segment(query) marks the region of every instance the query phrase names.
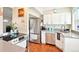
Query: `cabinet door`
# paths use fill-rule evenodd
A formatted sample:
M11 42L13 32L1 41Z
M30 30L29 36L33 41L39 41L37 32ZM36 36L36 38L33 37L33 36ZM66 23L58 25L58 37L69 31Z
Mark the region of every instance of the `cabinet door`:
M48 15L44 15L44 24L51 24L52 15L50 14L46 14Z
M53 24L71 24L71 16L70 12L62 12L64 13L59 13L53 14L52 19Z
M53 14L52 19L52 24L58 24L59 22L59 18L58 14Z
M71 13L70 12L66 12L65 15L65 24L71 24Z
M53 14L52 19L52 23L55 24L64 24L64 21L65 17L63 13L55 13L57 14Z
M79 52L79 39L73 38L65 38L64 51L67 52Z
M65 13L60 13L59 18L60 22L59 20L59 24L64 24L65 22Z
M21 42L20 42L17 44L15 45L22 47L22 48L26 48L27 44L26 40L25 40Z

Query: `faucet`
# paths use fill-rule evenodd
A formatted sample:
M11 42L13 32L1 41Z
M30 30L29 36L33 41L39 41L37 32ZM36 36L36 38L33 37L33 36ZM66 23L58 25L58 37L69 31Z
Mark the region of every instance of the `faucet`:
M62 25L61 28L62 32L65 28L65 25Z

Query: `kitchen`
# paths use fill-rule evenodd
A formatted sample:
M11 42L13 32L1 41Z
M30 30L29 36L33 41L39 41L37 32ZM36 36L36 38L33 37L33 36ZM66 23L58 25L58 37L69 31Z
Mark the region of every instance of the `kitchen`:
M0 52L22 52L20 51L25 52L79 52L79 48L78 46L79 42L78 38L79 40L79 16L78 18L79 12L79 8L77 7L0 7L0 21L1 19L0 23L1 27L0 25L0 47L1 45L0 50Z
M20 12L24 12L25 11L26 13L25 8L15 7L0 7L0 21L1 19L0 23L1 27L0 25L0 44L1 48L0 46L0 52L25 52L26 51L27 53L28 49L28 47L27 49L28 45L28 36L26 32L26 14ZM20 14L22 15L19 15Z
M42 45L48 45L46 44L51 45L57 47L59 49L64 52L79 52L79 46L78 48L79 40L78 41L79 37L78 31L79 31L78 29L79 25L78 26L79 22L78 23L79 16L78 18L79 12L79 8L71 7L53 7L55 8L51 7L35 7L42 15L43 17L41 22L40 25L42 28L43 29L40 29L41 40L39 41L41 41L40 44L40 46L42 42ZM35 53L35 51L39 52L41 47L34 50L33 50L31 46L30 48L31 43L29 46L30 51L34 51ZM49 52L49 48L47 48L48 50ZM38 42L33 42L36 43ZM45 49L44 47L43 50ZM33 48L35 48L34 46ZM46 50L45 52L47 52ZM41 50L42 51L42 48Z

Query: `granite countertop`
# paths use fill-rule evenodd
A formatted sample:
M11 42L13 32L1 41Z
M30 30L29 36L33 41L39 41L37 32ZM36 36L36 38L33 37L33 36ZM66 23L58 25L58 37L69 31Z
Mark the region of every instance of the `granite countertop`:
M27 34L19 33L17 34L12 35L10 34L6 35L1 37L0 38L3 38L3 40L8 41L12 40L13 39L18 38ZM14 35L15 35L15 36L14 37Z
M47 34L48 33L53 33L54 34L58 32L64 35L64 38L72 38L79 39L79 34L76 33L72 31L70 32L66 32L68 33L58 30L60 29L55 29L52 31L45 30Z
M25 50L25 49L18 46L14 45L10 43L0 39L0 52L24 52Z
M72 38L79 39L79 34L73 32L69 32L67 33L61 32L64 36L66 38Z

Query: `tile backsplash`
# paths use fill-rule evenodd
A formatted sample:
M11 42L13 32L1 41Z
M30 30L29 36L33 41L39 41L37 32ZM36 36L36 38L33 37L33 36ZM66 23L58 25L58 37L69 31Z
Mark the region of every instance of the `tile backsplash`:
M45 25L45 28L49 31L59 30L70 29L70 25L61 25L58 24L54 25Z

